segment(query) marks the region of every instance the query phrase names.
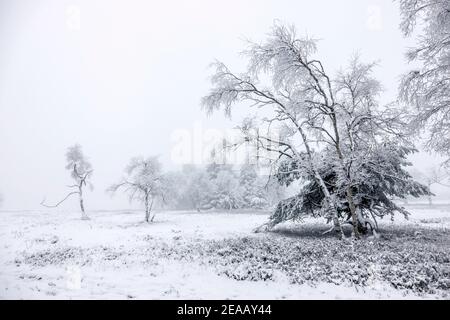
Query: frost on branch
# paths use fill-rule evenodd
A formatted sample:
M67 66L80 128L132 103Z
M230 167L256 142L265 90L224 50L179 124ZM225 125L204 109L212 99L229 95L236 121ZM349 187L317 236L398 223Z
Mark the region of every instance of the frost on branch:
M420 67L405 74L400 85L400 98L411 110L412 115L410 123L411 130L415 132L426 132L426 147L446 157L450 157L450 0L439 1L429 0L399 0L402 19L401 28L406 36L412 35L417 23L423 25L423 29L417 37L416 46L407 52L407 60L421 63ZM450 158L446 163L450 165Z

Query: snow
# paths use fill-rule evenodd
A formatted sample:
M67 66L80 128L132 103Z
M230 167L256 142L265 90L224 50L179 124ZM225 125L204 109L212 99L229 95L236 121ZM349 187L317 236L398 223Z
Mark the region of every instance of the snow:
M260 212L210 212L206 213L180 212L158 212L153 224L143 223L144 213L135 211L113 211L91 212L89 221L80 220L78 212L66 212L55 210L40 211L1 212L0 229L0 299L232 299L394 299L417 298L442 298L442 294L420 294L416 292L395 289L389 283L376 281L365 287L345 284L319 283L294 284L282 271L276 271L271 281L235 280L219 272L217 267L196 259L196 252L192 251L192 257L175 257L179 248L186 248L189 256L189 246L228 239L237 239L245 237L266 239L279 238L280 234L254 234L251 230L267 221L268 213ZM450 206L425 207L411 206L412 215L409 221L400 218L395 223L383 222L387 225L412 225L441 230L450 230ZM303 224L316 223L309 220Z

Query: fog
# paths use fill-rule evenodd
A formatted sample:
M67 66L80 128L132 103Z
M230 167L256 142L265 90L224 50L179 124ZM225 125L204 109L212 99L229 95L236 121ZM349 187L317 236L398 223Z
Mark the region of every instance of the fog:
M208 64L218 58L238 72L245 64L239 53L245 48L245 39L259 40L264 38L275 19L296 25L298 33L321 39L319 52L328 70L336 71L357 51L365 61L378 60L377 75L386 89L381 101L388 102L395 99L400 75L410 67L405 62L404 53L413 40L403 38L398 27L400 21L397 4L389 0L303 1L210 1L206 0L134 1L16 1L0 0L0 191L4 197L3 209L13 210L40 209L40 200L56 201L63 197L70 180L69 173L64 169L66 147L79 142L94 167L93 182L96 188L86 195L86 210L132 208L125 196L110 197L104 190L119 179L130 157L138 155L160 155L166 170L176 169L181 162L173 157L173 148L181 142L174 139L180 130L194 132L195 128L225 130L235 125L218 113L208 118L200 108L199 99L208 91ZM419 169L439 162L438 157L421 153L411 158ZM192 147L192 163L196 152L204 152L201 145L203 135L193 135L198 147ZM60 209L77 210L77 201L67 201ZM434 190L440 195L449 194L448 188Z

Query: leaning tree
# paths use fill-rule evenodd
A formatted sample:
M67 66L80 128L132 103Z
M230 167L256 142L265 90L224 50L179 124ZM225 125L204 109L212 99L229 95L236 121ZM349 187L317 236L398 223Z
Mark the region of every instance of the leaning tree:
M136 200L143 203L145 207L145 222L153 222L155 214L150 218L154 202L158 198L162 198L164 201L165 194L170 190L168 181L162 172L162 166L157 157L150 157L146 158L140 157L136 157L131 159L125 170L125 175L120 182L111 186L107 191L114 193L121 189L128 193L130 202Z
M414 110L411 122L411 128L415 131L426 131L426 147L448 158L446 164L450 166L450 0L399 0L402 20L400 26L405 36L410 36L419 24L423 27L420 35L418 35L416 46L407 51L407 58L409 62L416 62L419 66L405 74L400 85L400 99Z
M85 212L83 194L84 187L89 186L92 190L93 186L89 179L91 178L93 171L92 166L89 161L85 157L79 144L74 144L76 145L71 146L66 153L66 169L70 171L71 178L74 180L74 184L67 186L74 191L69 192L62 200L57 203L53 205L49 205L45 203L45 198L40 204L46 207L57 207L69 198L74 195L78 195L80 208L82 213L82 220L88 220L89 218Z
M365 199L364 182L376 172L384 180L390 179L397 189L401 180L411 178L395 170L386 171L389 166L381 156L373 166L373 170L361 170L366 160L377 155L386 141L399 141L389 145L396 150L413 150L402 132L403 118L400 110L391 106L379 106L377 99L381 91L381 85L372 75L374 64L364 64L356 57L351 60L349 66L333 77L327 73L322 62L316 57L317 41L309 38L297 38L294 28L276 24L267 40L262 43L251 43L244 53L249 59L247 70L241 74L232 73L222 62L215 62L215 72L212 77L213 88L201 101L208 114L222 108L229 117L233 105L242 104L254 110L240 127L244 137L243 142L252 141L260 148L269 152L272 156L270 160L275 172L281 175L289 175L304 183L314 183L320 190L321 196L315 214L326 218L333 223L332 230L343 236L341 225L344 220L353 226L353 236L359 237L360 232L365 231L370 220L362 206ZM283 216L292 218L309 212L295 211ZM395 159L400 167L405 164L402 157ZM389 206L384 206L387 211L394 212ZM372 185L380 191L381 185ZM274 137L274 128L279 134ZM408 193L400 189L398 193ZM329 166L324 169L324 162ZM284 206L288 211L290 206Z

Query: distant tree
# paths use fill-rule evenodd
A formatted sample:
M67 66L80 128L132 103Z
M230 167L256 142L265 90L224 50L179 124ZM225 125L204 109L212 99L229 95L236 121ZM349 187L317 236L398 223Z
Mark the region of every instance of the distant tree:
M206 188L204 194L202 191L201 209L207 210L210 209L220 209L231 210L240 208L242 204L241 199L241 190L239 184L238 178L234 172L231 164L226 163L226 152L225 139L221 143L219 153L214 148L211 153L211 162L206 166L205 171L206 176L203 176L203 184ZM217 161L220 156L223 161ZM204 180L206 178L208 182Z
M442 155L449 157L445 164L450 165L450 0L399 0L402 21L400 26L405 36L411 36L418 24L423 26L422 32L417 38L417 45L407 53L407 60L419 62L420 66L404 75L400 88L400 96L401 100L415 109L411 122L411 128L416 131L423 131L427 132L426 141L426 146L429 150L433 150Z
M145 208L145 222L153 222L155 214L150 218L155 199L160 198L164 200L167 193L169 193L170 184L166 176L162 172L162 166L157 157L152 157L146 158L140 157L136 157L131 159L125 170L125 176L120 182L109 187L107 191L114 193L121 189L128 193L130 202L136 200L142 202Z
M233 171L229 170L220 170L217 174L216 178L212 180L212 188L207 197L207 202L202 206L205 208L210 208L230 210L240 208L242 205L241 191L239 183L237 178Z
M240 187L241 191L242 207L245 208L260 209L264 208L268 206L267 195L264 189L264 186L258 176L257 170L255 165L251 164L245 164L241 166L239 180Z
M242 166L238 174L234 171L231 165L218 164L214 162L206 166L185 165L180 172L171 172L171 189L177 189L172 193L176 194L173 198L172 207L178 209L196 210L223 209L227 210L245 208L261 209L269 206L269 198L280 200L282 187L271 179L271 183L268 183L267 178L258 176L254 165L246 165Z
M217 178L219 172L223 171L227 171L231 172L232 170L232 165L228 164L223 161L218 161L219 155L224 154L226 149L225 148L219 151L218 153L215 149L212 150L211 155L211 161L206 167L206 172L208 175L209 179L213 180Z
M85 212L83 194L84 187L89 186L92 191L93 186L89 179L91 178L93 171L92 166L83 154L81 146L78 144L76 144L70 147L66 153L66 159L67 163L65 168L70 171L71 178L75 181L75 184L67 186L70 188L76 190L69 193L60 201L54 205L45 204L45 198L40 204L46 207L56 207L58 206L70 197L74 195L78 195L79 199L80 208L82 213L82 220L88 220L89 218Z
M211 199L210 196L214 188L212 182L209 177L207 172L203 169L193 168L186 168L183 172L185 176L186 182L185 186L182 190L184 208L193 209L199 211L205 207Z

